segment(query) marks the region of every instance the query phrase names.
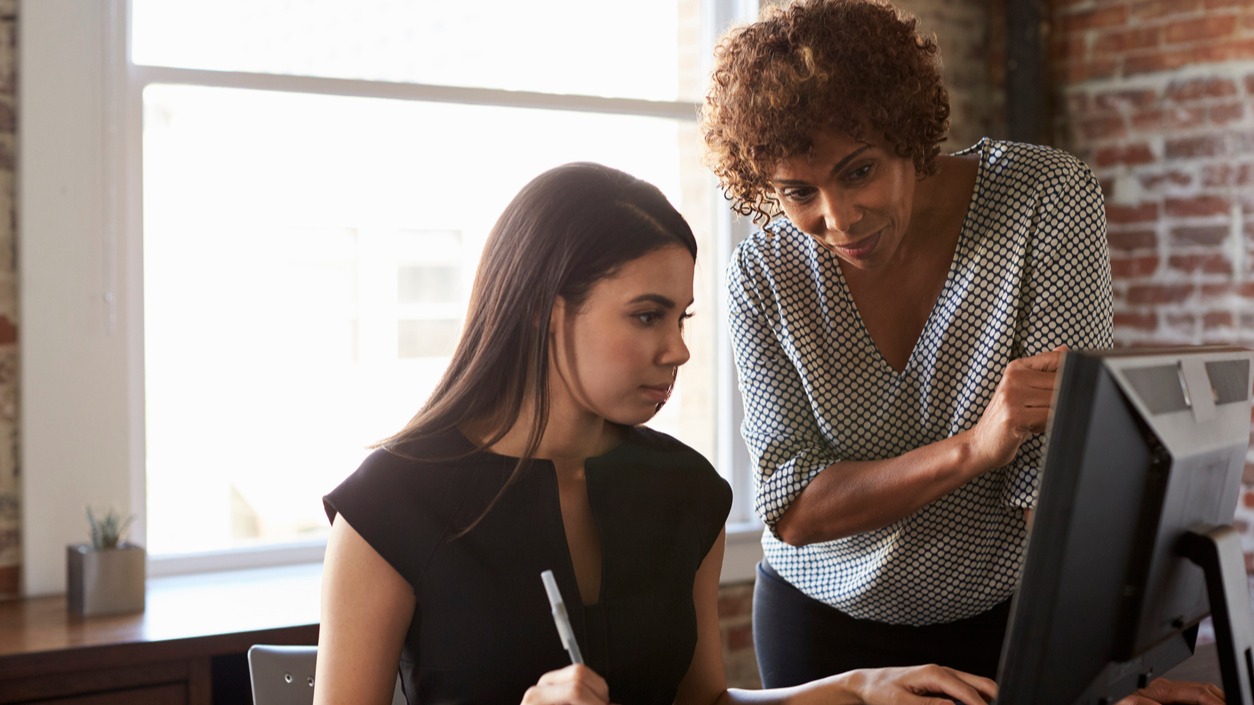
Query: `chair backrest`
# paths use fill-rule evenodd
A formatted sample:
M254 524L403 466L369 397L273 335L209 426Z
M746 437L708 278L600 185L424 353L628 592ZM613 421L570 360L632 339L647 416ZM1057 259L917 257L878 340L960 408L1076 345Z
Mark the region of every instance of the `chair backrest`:
M317 646L253 645L247 654L254 705L311 705L313 701L313 686ZM398 674L391 705L406 705Z

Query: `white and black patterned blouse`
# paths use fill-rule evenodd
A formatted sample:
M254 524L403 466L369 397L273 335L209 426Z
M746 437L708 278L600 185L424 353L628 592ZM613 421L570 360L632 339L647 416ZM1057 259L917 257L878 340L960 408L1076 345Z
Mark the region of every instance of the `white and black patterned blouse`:
M730 322L745 412L742 432L757 467L755 509L768 528L762 537L767 561L783 577L811 597L858 618L913 625L951 621L982 613L1010 596L1018 582L1026 539L1022 509L1035 505L1043 443L1041 435L1025 442L1010 465L987 473L887 527L801 548L786 545L774 533L774 525L811 479L833 462L890 458L972 427L979 420L1008 362L1065 344L1074 349L1106 348L1112 345L1112 295L1103 198L1095 176L1080 160L1055 149L986 139L959 154L979 154L978 178L946 282L902 373L890 368L862 324L835 256L782 218L739 245L729 266Z

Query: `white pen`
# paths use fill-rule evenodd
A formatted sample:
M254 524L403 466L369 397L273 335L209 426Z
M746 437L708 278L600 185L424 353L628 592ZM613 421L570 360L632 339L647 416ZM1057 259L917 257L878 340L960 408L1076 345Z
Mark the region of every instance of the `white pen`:
M561 640L565 649L569 652L572 663L577 664L583 664L584 662L564 605L561 594L551 570L544 570L541 576L552 610L552 614Z

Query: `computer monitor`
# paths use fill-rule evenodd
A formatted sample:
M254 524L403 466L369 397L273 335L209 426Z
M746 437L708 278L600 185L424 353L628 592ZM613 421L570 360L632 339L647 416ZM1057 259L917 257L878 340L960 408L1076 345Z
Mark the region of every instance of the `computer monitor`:
M1233 347L1189 347L1066 353L1060 370L1047 435L1039 499L1033 517L1020 587L1014 597L998 675L998 705L1093 705L1114 703L1191 655L1198 624L1212 613L1228 703L1251 703L1252 662L1248 585L1239 538L1232 526L1251 430L1251 367L1254 351Z

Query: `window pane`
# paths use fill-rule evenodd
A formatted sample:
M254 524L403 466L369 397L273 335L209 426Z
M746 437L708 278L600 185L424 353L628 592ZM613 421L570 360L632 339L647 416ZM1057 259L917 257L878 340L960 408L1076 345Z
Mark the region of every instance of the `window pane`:
M700 0L632 0L628 2L590 2L586 0L477 0L471 3L400 0L133 0L133 61L142 64L230 71L241 71L640 98L658 100L697 100L700 90Z
M695 314L687 333L692 353L672 399L655 423L713 457L714 282L722 268L711 261L708 240L715 203L712 181L701 167L694 124L660 119L159 85L144 91L144 311L149 550L155 555L229 548L321 535L327 527L319 498L359 464L369 444L398 430L418 409L441 374L462 320L482 243L500 210L526 181L549 167L575 160L600 161L654 182L684 211L702 243Z

